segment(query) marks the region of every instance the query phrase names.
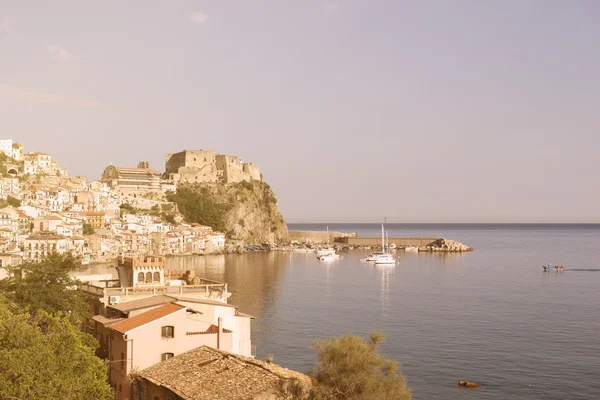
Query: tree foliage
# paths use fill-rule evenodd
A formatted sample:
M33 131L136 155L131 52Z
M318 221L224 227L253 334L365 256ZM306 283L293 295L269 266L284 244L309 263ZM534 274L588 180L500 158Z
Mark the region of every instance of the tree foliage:
M61 313L53 315L41 311L33 315L16 310L14 304L0 296L0 399L39 400L62 399L72 400L81 399L92 399L107 400L112 398L112 391L107 379L107 364L93 354L98 343L89 335L82 332Z
M91 224L83 224L83 235L93 235L95 232Z
M8 300L24 311L32 313L41 310L51 314L61 312L68 316L73 323L81 324L90 316L90 308L83 293L75 288L79 282L70 277L69 273L78 270L81 266L80 261L70 253L60 254L53 252L39 262L30 262L17 266L7 267L10 276L0 281L0 290Z
M178 189L176 193L172 193L167 196L169 201L175 203L187 222L194 223L198 223L209 226L218 231L226 231L224 219L226 213L231 209L231 205L226 203L221 203L216 200L208 188L204 187L199 189L184 187Z
M8 205L9 205L16 208L21 206L22 203L20 199L14 197L9 195L8 197L7 195L7 201Z
M315 342L313 346L316 350L318 355L318 362L311 372L313 387L309 398L316 400L351 400L365 400L369 399L388 400L411 400L411 392L406 384L406 380L401 374L398 363L389 359L378 352L378 344L384 340L383 333L375 332L370 335L370 339L367 343L362 338L351 334L338 338L334 338Z

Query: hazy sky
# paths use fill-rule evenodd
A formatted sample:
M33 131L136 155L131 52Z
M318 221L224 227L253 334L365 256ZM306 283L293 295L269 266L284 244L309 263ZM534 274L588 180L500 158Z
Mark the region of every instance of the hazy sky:
M244 0L184 1L0 1L0 136L24 143L26 151L47 151L73 174L98 179L106 165L135 166L139 160L149 160L152 167L163 172L165 153L189 149L209 149L256 163L278 196L280 208L288 222L354 222L387 220L397 222L600 222L600 1L506 1L377 1Z

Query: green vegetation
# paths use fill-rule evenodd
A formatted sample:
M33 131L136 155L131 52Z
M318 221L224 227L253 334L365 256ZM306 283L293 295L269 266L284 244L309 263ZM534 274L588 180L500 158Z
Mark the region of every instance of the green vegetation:
M62 314L51 315L43 311L31 314L17 310L11 310L11 303L0 297L0 399L38 400L63 399L93 399L108 400L112 398L112 391L107 379L107 363L96 357L94 353L97 343L90 335L82 332Z
M131 205L126 203L124 203L119 206L122 214L125 210L126 213L137 214L137 209Z
M29 262L16 266L7 267L10 276L0 281L0 291L6 299L25 312L34 313L41 310L51 314L64 313L75 324L82 324L90 315L89 306L83 293L73 289L78 282L70 277L69 273L78 270L81 266L80 261L70 253L60 254L54 252L38 262Z
M93 235L95 232L93 228L90 224L84 224L83 227L83 235Z
M9 205L16 208L21 206L22 203L21 200L16 198L9 195L8 197L7 195L7 201L8 205Z
M74 288L78 282L69 277L69 273L81 267L78 259L71 255L53 253L41 261L8 268L10 276L0 281L0 368L0 399L40 400L61 399L96 399L107 400L112 398L112 391L107 379L108 364L94 355L98 344L94 338L80 329L89 314L89 307L83 294Z
M194 223L198 223L212 227L215 230L225 232L227 231L224 220L225 215L233 206L229 203L224 203L218 202L212 192L207 187L202 187L198 190L194 188L186 187L181 187L176 193L168 195L168 200L175 203L187 222Z
M346 400L379 399L411 400L411 390L406 386L406 380L401 374L398 363L387 358L378 352L378 345L384 341L384 334L375 332L370 335L370 341L366 343L363 338L350 334L345 336L315 342L313 346L316 350L318 355L318 363L311 372L313 386L308 398L316 400L333 400L342 399Z

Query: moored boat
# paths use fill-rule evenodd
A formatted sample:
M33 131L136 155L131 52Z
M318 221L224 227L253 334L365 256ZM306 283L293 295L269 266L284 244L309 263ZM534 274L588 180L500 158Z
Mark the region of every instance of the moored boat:
M337 254L333 253L334 254L327 254L319 256L317 256L317 260L318 259L321 261L332 261L341 259L341 256Z
M564 270L564 267L561 265L555 266L557 265L548 264L546 267L544 264L543 268L544 272L548 272L555 271L555 272Z
M389 254L381 254L375 258L374 262L376 265L387 264L396 264L397 260L393 255Z
M409 252L418 252L419 250L420 249L416 246L405 246L404 249L404 251Z

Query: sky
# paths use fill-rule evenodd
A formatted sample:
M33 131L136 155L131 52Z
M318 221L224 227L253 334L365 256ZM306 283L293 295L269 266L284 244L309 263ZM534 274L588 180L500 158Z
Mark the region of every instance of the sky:
M435 222L600 222L600 2L595 0L411 1L360 0L336 1L303 0L139 1L0 1L0 138L21 142L27 151L47 151L72 174L98 180L108 164L131 167L146 159L155 170L164 171L165 153L191 149L211 150L256 163L278 197L280 208L287 222Z

